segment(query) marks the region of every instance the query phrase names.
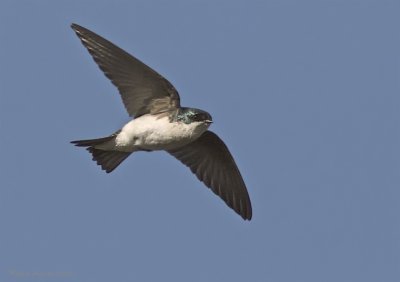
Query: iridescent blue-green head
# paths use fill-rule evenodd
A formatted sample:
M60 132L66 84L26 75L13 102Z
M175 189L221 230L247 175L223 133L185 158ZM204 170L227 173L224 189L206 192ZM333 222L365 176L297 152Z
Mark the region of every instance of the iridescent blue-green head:
M180 108L177 114L176 119L178 121L186 123L184 124L189 124L193 122L202 122L208 125L212 123L212 119L211 115L207 112L199 109L182 107L183 108Z

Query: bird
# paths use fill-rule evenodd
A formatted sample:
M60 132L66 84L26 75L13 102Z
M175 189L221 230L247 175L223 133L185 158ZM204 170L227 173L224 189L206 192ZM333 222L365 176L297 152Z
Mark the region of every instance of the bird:
M190 107L184 107L180 105L180 96L174 86L164 77L141 61L101 36L80 25L74 23L70 26L74 31L104 74L117 88L127 112L132 119L121 128L109 136L93 139L70 141L76 146L86 148L92 156L94 161L109 174L134 152L143 151L147 152L164 150L174 157L190 169L193 174L225 202L232 209L245 220L252 220L252 207L249 195L244 181L234 159L225 143L213 132L208 129L213 121L211 115L206 111Z

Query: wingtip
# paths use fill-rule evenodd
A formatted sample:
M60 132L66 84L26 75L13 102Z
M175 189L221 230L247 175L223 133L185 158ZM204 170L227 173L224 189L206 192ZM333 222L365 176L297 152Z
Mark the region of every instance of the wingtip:
M251 221L252 217L252 213L251 212L248 214L243 214L241 215L243 219L243 220L247 221Z
M252 206L250 200L249 201L249 206L247 214L247 220L250 221L251 221L252 217Z
M233 208L243 219L243 220L247 221L245 220L251 221L252 217L252 208L250 200L248 198L248 201L245 206L240 205L240 208L238 209Z
M75 32L79 34L80 33L85 31L87 29L75 23L73 23L72 22L71 27Z

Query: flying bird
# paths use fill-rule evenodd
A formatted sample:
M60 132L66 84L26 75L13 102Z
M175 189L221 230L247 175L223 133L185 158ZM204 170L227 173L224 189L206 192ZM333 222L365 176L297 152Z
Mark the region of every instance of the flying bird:
M214 133L208 129L212 122L212 117L208 112L194 108L181 106L179 93L170 82L150 67L104 38L89 30L76 24L70 25L99 67L118 89L125 107L132 119L119 130L106 137L94 139L72 141L77 147L86 147L100 167L108 173L112 171L134 152L139 151L153 151L164 150L176 158L185 165L208 187L245 220L250 220L252 216L252 209L250 199L244 182L237 166L225 143Z

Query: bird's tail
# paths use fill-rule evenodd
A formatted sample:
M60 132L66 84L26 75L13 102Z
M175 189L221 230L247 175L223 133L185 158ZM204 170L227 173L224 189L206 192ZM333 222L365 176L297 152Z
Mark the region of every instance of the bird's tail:
M87 147L87 150L91 153L93 157L93 161L96 161L98 165L100 165L102 169L109 173L111 172L127 158L131 153L129 152L125 152L110 150L105 150L96 148L96 147L104 144L111 141L115 138L115 134L107 137L95 139L70 141L73 145L80 147Z

